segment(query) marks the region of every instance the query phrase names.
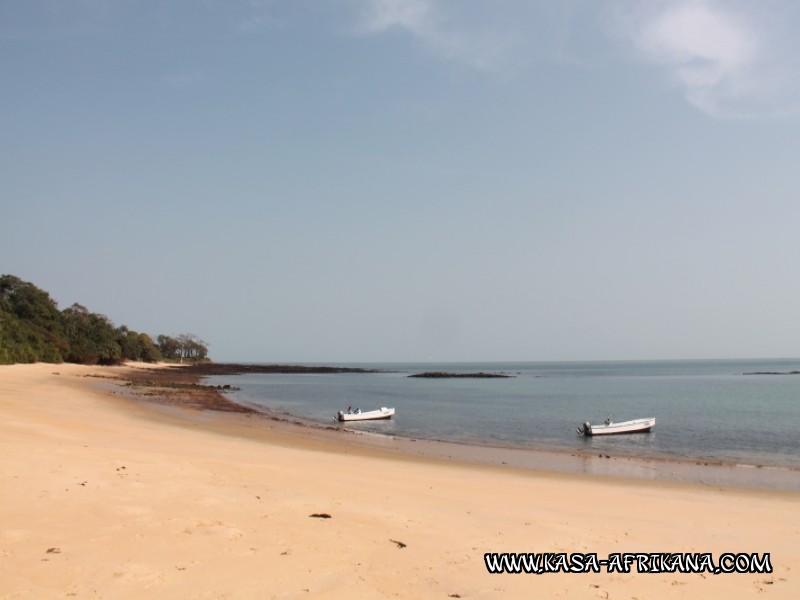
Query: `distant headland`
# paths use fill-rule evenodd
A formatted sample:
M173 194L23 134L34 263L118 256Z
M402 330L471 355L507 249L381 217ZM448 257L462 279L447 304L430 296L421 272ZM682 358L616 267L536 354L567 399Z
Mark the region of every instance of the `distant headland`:
M220 375L261 374L330 374L353 373L376 373L381 371L373 369L327 366L284 365L280 364L252 364L230 363L199 362L195 364L182 366L182 371L186 373L204 376Z

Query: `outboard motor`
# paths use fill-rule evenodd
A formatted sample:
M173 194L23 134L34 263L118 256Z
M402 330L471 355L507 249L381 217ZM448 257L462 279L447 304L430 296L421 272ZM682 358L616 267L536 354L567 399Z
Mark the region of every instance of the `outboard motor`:
M578 430L579 433L585 436L591 435L591 426L590 422L584 422L582 428Z
M343 420L344 414L342 410L338 411L337 416L339 421L343 421L344 419Z

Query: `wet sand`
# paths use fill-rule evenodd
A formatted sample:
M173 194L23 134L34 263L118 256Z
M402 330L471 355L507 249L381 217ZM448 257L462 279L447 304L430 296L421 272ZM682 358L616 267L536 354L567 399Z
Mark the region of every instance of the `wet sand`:
M774 466L728 463L716 460L637 456L580 449L546 448L521 448L475 445L439 440L417 439L363 432L357 423L327 425L292 415L278 413L260 406L248 406L236 401L236 392L229 393L201 384L208 375L229 375L235 384L235 376L244 373L325 373L374 372L368 369L351 369L319 366L227 364L210 363L155 370L142 367L127 377L132 385L131 398L153 398L162 405L193 407L228 412L250 413L268 420L266 427L279 423L298 434L303 427L312 430L312 436L333 442L391 451L409 455L441 458L461 462L595 476L698 483L702 485L800 491L800 469ZM182 385L194 387L182 395L169 388L148 393L148 389L160 383L166 385ZM331 436L332 431L340 434Z
M69 365L23 365L0 368L0 482L0 597L28 598L99 597L361 598L682 597L797 597L800 587L800 493L722 486L707 477L703 484L667 481L640 473L625 473L627 459L543 453L545 464L518 464L507 449L476 449L466 446L361 435L237 410L207 388L124 387L108 377L149 378L151 373L141 368L98 368ZM770 552L773 574L609 573L517 575L487 573L484 552L596 552L601 557L616 552ZM551 470L557 460L582 463L578 474L570 463L561 474Z

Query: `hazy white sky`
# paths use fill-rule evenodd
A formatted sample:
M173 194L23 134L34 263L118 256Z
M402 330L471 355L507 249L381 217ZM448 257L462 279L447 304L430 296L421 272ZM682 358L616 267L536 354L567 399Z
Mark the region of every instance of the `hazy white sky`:
M76 301L140 332L199 335L218 361L562 360L800 356L800 4L791 0L707 1L339 0L73 0L8 0L0 5L0 273L12 273L49 291L62 309Z

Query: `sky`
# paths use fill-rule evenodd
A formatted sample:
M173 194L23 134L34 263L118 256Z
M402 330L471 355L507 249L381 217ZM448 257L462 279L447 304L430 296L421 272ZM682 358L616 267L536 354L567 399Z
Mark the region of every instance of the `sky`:
M510 0L1 0L0 5L0 273L15 275L49 292L62 310L76 302L138 332L198 335L217 362L548 361L800 357L800 4L792 0L566 0L562 2Z

